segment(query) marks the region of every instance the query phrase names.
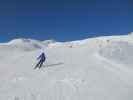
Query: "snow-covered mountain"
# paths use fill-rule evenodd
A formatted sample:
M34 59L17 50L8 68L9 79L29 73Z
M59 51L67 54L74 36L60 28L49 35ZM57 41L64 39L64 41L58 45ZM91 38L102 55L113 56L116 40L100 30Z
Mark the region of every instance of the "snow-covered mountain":
M7 43L1 43L0 48L5 49L9 49L7 50L12 49L13 49L21 51L31 51L39 49L42 49L46 47L50 44L56 42L53 40L48 40L42 41L30 39L20 38L19 39L15 39L10 41Z
M41 41L29 39L16 39L11 41L7 43L1 43L0 46L0 100L133 100L133 56L133 35L129 34L130 35L114 36L107 36L87 39L75 41L67 42L57 42L53 40ZM42 69L33 69L37 62L36 57L43 51L45 51L47 59Z

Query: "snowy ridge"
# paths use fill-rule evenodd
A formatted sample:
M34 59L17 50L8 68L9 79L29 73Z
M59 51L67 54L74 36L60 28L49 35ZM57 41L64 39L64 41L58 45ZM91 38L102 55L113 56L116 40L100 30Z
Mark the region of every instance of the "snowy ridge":
M82 40L67 42L56 42L52 40L42 41L35 40L29 39L16 39L8 43L0 44L0 100L133 100L133 61L132 63L133 57L133 35L124 35L122 36L110 36L93 38ZM36 59L39 55L42 49L46 52L47 59L42 69L38 69L34 70L34 67L38 61Z
M10 42L6 43L1 43L0 45L18 45L23 46L21 45L25 45L29 44L27 45L32 45L33 47L33 45L38 48L40 48L44 46L50 46L48 45L53 46L58 46L56 47L61 46L74 46L83 45L87 43L87 44L93 42L97 43L99 42L114 41L123 41L133 43L133 38L132 34L129 34L129 35L113 36L104 36L100 37L92 38L81 40L66 42L57 42L54 40L48 40L42 41L30 39L21 38L12 40Z
M0 48L4 48L2 49L7 48L17 49L21 51L30 51L38 49L42 49L46 47L50 44L56 42L52 40L41 41L37 40L30 39L20 38L19 39L15 39L10 41L11 42L6 43L2 43L0 44Z
M55 47L58 46L56 47L65 46L63 47L68 46L70 47L71 46L78 46L85 45L89 43L94 43L95 45L101 43L99 44L107 43L109 41L123 41L131 43L133 43L133 37L130 33L129 35L114 36L104 36L100 37L92 38L81 40L66 42L57 42L50 44L51 47Z

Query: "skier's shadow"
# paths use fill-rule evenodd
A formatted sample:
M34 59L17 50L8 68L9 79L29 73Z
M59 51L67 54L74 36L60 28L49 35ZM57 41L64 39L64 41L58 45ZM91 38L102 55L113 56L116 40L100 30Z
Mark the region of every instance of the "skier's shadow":
M43 68L48 67L46 68L51 67L57 66L65 64L61 62L58 63L51 64L47 64L42 66Z

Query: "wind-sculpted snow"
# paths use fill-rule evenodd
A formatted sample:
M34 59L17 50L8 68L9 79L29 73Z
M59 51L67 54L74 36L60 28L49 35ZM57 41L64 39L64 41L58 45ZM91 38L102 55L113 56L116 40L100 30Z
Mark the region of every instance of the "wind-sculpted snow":
M0 100L133 100L133 71L129 69L132 68L132 55L133 55L132 51L133 49L132 44L129 44L128 39L124 40L121 37L119 43L116 37L115 41L111 38L106 37L103 40L101 36L100 38L88 39L80 41L66 42L65 43L49 41L42 42L34 40L16 40L9 43L4 44L0 45ZM46 58L47 58L45 63L41 69L33 69L38 62L36 58L41 54L42 48L45 50ZM42 46L38 48L38 44ZM37 43L37 47L35 46Z
M133 44L131 44L127 42L117 41L113 41L115 42L111 42L109 43L103 48L99 51L100 55L104 56L106 58L116 62L117 63L123 64L127 66L128 67L133 68Z

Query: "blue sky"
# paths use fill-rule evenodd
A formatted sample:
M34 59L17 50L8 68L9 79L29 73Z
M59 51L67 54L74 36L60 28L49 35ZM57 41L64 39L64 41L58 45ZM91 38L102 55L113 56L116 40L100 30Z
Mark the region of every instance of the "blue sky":
M50 39L54 39L60 41L68 41L98 36L105 35L112 35L125 34L129 32L133 31L133 1L131 0L2 0L0 3L0 42L3 42L8 41L14 38L22 38L20 37L28 38L41 39L39 40Z

